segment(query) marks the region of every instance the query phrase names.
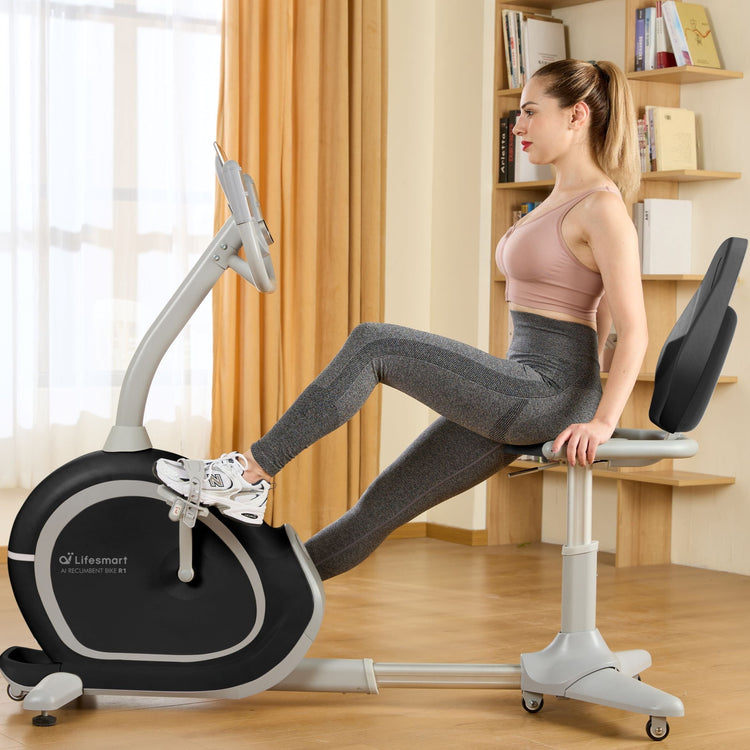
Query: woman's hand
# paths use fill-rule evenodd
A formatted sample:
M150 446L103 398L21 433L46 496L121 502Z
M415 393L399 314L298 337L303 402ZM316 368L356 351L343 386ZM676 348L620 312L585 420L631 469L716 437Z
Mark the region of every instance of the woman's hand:
M584 465L594 463L597 447L608 440L615 430L608 424L600 420L595 419L590 422L570 425L558 435L553 443L553 452L558 453L567 442L566 453L568 464L574 466L578 463Z

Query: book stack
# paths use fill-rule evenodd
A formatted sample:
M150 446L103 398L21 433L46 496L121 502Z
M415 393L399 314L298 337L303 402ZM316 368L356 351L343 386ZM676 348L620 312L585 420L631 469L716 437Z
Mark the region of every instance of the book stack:
M635 71L641 71L667 67L689 65L716 68L721 67L714 39L705 7L699 4L669 0L657 0L654 7L640 8L636 10L636 30Z
M646 106L644 115L638 122L639 147L642 172L682 170L694 170L698 168L697 157L696 120L694 111L686 109L656 106Z
M690 274L691 268L692 214L692 202L688 200L666 199L656 199L652 198L633 205L633 220L638 233L642 270L643 274L670 275Z
M528 79L542 66L553 61L566 58L566 50L564 26L562 21L551 16L524 12L515 10L502 9L502 18L506 68L508 75L508 88L522 88Z
M507 116L500 119L499 134L499 170L498 179L499 183L514 182L525 182L548 181L553 179L553 173L550 165L537 165L530 163L528 155L521 149L521 137L514 135L513 130L517 117L521 114L521 110L512 110Z

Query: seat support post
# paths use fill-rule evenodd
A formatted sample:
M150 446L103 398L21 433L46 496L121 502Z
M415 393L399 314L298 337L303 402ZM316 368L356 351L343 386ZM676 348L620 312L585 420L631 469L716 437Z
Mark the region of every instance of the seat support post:
M596 626L596 586L598 542L592 540L592 535L593 475L591 465L568 466L567 477L567 535L566 542L562 549L563 563L561 622L561 632L570 633L595 630Z
M598 542L592 539L593 469L591 465L567 466L567 538L562 550L562 597L561 630L549 645L541 651L521 654L521 686L524 704L536 711L545 693L646 714L659 726L666 725L665 716L684 716L684 707L679 699L632 678L650 666L651 658L647 651L639 650L613 653L596 627L596 585Z

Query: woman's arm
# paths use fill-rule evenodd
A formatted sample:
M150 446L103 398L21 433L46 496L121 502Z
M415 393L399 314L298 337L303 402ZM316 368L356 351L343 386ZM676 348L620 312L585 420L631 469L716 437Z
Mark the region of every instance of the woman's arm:
M589 246L602 277L609 311L617 334L617 344L600 404L590 423L569 425L555 440L553 447L558 451L566 441L568 463L591 463L594 459L597 446L611 437L636 381L647 347L648 335L642 287L636 230L621 199L616 194L603 192L598 194L587 208L586 219L581 238Z

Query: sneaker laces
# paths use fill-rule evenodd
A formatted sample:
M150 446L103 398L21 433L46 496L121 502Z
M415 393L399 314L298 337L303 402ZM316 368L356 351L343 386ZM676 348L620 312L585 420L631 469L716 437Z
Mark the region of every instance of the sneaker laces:
M236 470L236 463L241 467L241 476L248 469L249 463L245 455L236 451L231 453L222 454L219 458L207 463L206 474L210 473L225 466ZM275 485L273 481L269 481L262 478L254 482L242 478L253 487L264 484L268 486L269 491L274 489Z
M213 471L220 470L224 467L230 467L234 468L237 463L242 469L240 473L241 474L248 469L248 461L244 454L235 451L235 452L222 454L219 458L215 459L207 464L206 473L209 473Z

